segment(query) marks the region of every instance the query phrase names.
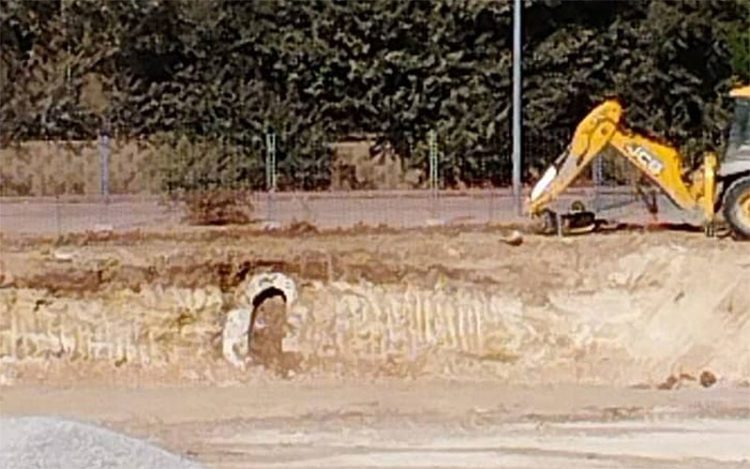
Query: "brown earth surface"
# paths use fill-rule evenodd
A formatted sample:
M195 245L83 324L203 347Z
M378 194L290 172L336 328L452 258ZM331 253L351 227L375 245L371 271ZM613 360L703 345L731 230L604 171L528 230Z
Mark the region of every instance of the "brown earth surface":
M402 230L382 229L327 230L299 224L274 234L250 228L186 229L163 231L74 234L52 237L3 234L0 284L0 415L60 415L94 421L152 440L213 467L747 467L750 427L750 245L681 232L623 232L562 238L526 235L517 247L500 242L511 231L503 225ZM248 276L265 271L282 271L296 280L300 299L288 307L289 325L281 348L299 358L281 377L258 364L243 371L230 367L221 356L221 330L225 314L235 304L237 289ZM261 308L272 331L278 304ZM266 340L278 347L273 333Z

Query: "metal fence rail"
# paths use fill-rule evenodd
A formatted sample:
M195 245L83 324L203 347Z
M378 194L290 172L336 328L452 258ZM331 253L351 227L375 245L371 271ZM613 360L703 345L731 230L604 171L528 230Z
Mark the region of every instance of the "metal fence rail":
M171 145L154 145L147 142L118 142L105 133L95 142L33 142L24 150L0 149L5 168L0 173L0 231L55 234L100 229L138 229L181 225L185 207L174 203L175 196L187 191L214 191L237 190L249 193L255 220L272 226L304 222L326 229L359 225L405 227L465 223L517 222L524 219L514 206L509 174L497 174L508 157L490 152L487 159L472 160L472 174L481 174L485 179L467 181L470 185L466 189L450 187L446 181L447 171L460 171L468 161L445 161L440 135L430 130L419 148L411 149L409 165L418 179L407 184L391 176L403 170L406 162L381 142L367 140L356 148L362 155L350 162L329 151L327 159L290 170L288 153L280 160L279 146L284 144L284 137L271 133L260 135L245 147L225 142L190 141L181 137ZM648 215L637 202L632 189L622 186L627 179L611 161L600 158L587 175L590 185L584 189L572 189L557 205L563 207L573 199L582 200L587 206L616 218ZM552 159L560 152L570 133L567 128L541 139L527 138L524 142L525 152L537 160ZM388 184L407 185L406 189L383 188L383 182L375 178L348 190L335 180L343 160L355 174L363 163ZM528 178L533 181L536 176L530 168Z

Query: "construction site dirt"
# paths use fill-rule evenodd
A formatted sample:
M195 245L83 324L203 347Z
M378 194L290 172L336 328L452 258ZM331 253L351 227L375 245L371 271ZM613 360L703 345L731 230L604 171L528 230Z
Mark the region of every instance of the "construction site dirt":
M55 415L95 422L152 441L211 468L272 467L684 467L747 467L750 453L750 245L727 238L705 238L700 232L628 230L559 238L523 233L522 243L502 243L515 225L485 224L403 229L362 227L330 229L299 223L270 232L258 227L177 228L57 234L3 231L0 281L0 415ZM222 356L222 329L228 311L237 306L238 291L248 279L262 272L281 272L294 281L299 296L286 305L275 295L258 305L253 319L258 322L246 367L235 367Z

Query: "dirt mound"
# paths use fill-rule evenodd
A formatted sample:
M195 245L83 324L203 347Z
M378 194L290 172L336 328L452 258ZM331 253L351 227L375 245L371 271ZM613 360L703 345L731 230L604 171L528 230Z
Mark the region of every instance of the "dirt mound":
M750 297L748 282L750 275L750 253L732 257L718 248L704 253L668 245L649 248L623 257L608 278L609 287L626 292L632 299L635 311L639 313L616 338L634 359L641 370L654 374L668 367L675 373L682 368L692 373L703 367L719 371L725 377L747 379L750 375Z

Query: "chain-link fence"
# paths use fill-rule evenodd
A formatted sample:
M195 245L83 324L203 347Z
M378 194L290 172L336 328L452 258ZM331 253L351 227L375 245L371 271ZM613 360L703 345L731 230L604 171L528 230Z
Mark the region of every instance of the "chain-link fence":
M520 221L511 194L509 154L500 153L504 141L470 158L445 152L448 144L437 131L429 131L424 137L403 139L407 144L398 146L375 134L354 135L309 145L291 141L285 136L270 131L241 142L219 139L191 138L185 134L156 135L146 139L122 141L105 133L95 142L23 142L1 149L2 167L0 225L3 231L57 234L98 229L148 229L202 222L189 212L213 210L215 204L220 213L203 224L257 223L269 226L283 226L302 222L322 228L340 228L360 225L402 227ZM636 190L638 178L623 159L604 155L560 203L569 203L572 196L594 210L620 216L646 212L638 200L648 201L649 193ZM568 128L542 136L524 135L524 157L529 161L550 161L564 151L572 133ZM524 165L524 181L536 181L544 168ZM229 206L237 205L244 217L225 217ZM306 148L306 154L296 154L297 148Z

